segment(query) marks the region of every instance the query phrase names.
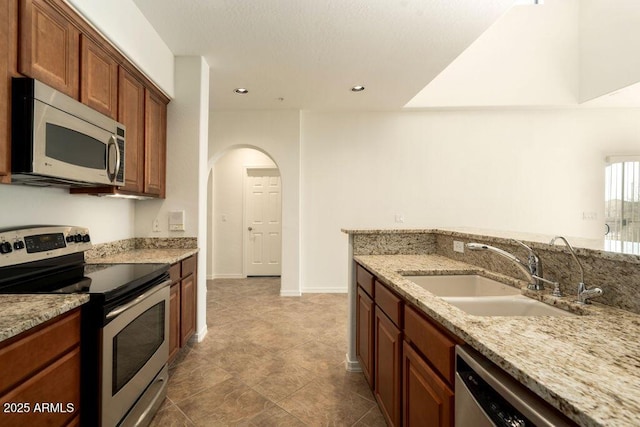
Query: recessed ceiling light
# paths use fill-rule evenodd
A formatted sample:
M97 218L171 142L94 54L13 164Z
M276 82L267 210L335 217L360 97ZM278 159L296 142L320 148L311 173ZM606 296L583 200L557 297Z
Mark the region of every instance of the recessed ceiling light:
M238 88L234 89L234 92L238 94L246 94L248 93L248 89L244 88Z
M365 88L364 86L356 85L358 86L353 86L351 89L351 91L356 92L360 92L364 90Z

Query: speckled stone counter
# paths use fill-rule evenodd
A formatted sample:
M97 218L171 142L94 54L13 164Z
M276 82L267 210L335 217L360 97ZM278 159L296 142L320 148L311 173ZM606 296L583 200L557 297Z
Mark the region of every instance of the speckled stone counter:
M420 287L401 274L453 274L474 273L491 277L507 283L524 285L524 282L436 254L426 255L356 255L355 259L365 266L382 281L477 350L555 407L582 426L640 426L640 315L596 303L580 311L583 315L554 317L486 317L469 315ZM545 294L541 299L571 308L570 298L557 299Z
M85 294L55 295L28 294L26 295L0 295L0 342L17 335L49 320L73 309L85 303L89 300L89 296Z
M90 264L103 264L126 263L165 263L172 264L187 258L192 255L197 253L199 249L131 249L115 253L101 257L86 257L86 262Z

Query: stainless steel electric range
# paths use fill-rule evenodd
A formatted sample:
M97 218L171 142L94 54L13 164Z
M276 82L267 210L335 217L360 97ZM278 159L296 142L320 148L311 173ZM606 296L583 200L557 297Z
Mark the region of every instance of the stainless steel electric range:
M90 301L82 306L82 334L81 338L82 382L80 409L82 424L86 426L143 426L148 424L166 396L169 329L169 264L85 264L84 252L92 248L90 234L86 228L70 226L31 226L27 227L0 229L0 294L88 293Z

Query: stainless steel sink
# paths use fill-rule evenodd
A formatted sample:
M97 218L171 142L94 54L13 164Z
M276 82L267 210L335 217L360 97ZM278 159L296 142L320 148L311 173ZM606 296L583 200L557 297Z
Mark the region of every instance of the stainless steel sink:
M521 290L485 277L477 275L431 275L427 276L404 276L419 286L469 314L477 316L571 316L575 314L549 305L525 296L521 294Z
M431 275L429 276L405 276L405 277L424 289L432 293L437 296L444 297L503 296L510 295L520 295L521 291L516 288L479 275Z
M477 316L572 316L576 314L552 306L522 295L513 295L511 296L473 297L442 297L446 302L459 308L469 314Z

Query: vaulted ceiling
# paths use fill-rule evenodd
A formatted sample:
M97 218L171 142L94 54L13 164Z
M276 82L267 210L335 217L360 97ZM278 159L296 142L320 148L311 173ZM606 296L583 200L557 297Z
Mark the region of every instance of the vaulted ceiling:
M205 57L210 67L210 105L212 109L264 109L291 108L309 110L390 110L402 108L504 13L515 0L205 0L133 0L175 55L197 55ZM247 88L250 92L242 96L233 92L238 87ZM350 90L355 85L365 85L365 91L355 93Z

